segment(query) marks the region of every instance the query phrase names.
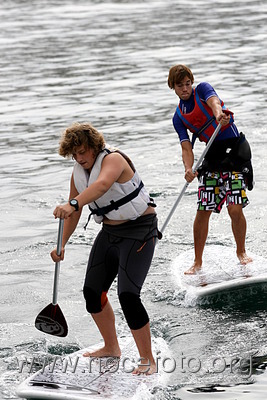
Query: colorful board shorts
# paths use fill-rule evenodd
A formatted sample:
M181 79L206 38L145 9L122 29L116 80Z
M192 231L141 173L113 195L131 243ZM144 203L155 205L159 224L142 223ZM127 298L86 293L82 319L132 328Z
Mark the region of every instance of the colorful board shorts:
M243 174L239 172L210 172L206 171L199 177L198 196L198 210L213 211L219 214L225 202L226 206L240 204L244 207L250 203L246 195L246 185L244 179Z

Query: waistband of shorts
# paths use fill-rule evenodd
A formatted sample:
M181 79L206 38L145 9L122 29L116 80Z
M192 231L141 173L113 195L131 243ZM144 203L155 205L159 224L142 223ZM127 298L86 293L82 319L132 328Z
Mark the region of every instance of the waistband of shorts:
M152 237L158 237L158 231L157 227L158 223L157 214L153 213L154 214L148 214L141 216L134 220L130 220L121 224L116 225L102 224L102 230L106 232L115 236L127 238L140 240L142 241Z

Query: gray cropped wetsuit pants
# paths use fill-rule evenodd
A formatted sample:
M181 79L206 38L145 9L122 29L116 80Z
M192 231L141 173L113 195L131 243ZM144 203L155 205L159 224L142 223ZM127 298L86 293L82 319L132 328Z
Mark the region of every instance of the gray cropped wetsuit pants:
M107 301L107 293L114 279L118 276L117 286L117 290L120 303L127 322L130 328L134 330L139 329L146 325L149 320L148 315L140 299L140 293L151 264L156 241L155 239L158 235L156 214L149 214L140 217L136 220L127 222L116 226L103 224L102 228L95 240L90 254L83 292L86 302L87 311L91 313L96 313L101 312Z

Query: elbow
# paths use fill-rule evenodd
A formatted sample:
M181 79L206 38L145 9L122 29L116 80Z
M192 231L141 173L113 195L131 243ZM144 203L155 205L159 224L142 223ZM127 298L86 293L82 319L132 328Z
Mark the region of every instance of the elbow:
M102 196L109 190L111 185L109 184L104 180L103 181L99 181L97 184L97 185L95 192L97 194L97 198L101 197Z

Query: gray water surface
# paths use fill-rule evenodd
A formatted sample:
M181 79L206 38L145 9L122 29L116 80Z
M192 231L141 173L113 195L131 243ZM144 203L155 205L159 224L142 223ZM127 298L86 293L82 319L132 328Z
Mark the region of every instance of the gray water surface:
M89 121L104 134L107 141L125 151L133 160L145 184L156 201L159 222L162 226L184 183L181 150L171 121L178 99L167 85L168 70L173 64L182 63L189 65L195 76L195 83L209 81L234 114L238 128L245 133L252 147L256 187L249 193L250 205L244 210L247 220L247 248L254 253L267 258L266 205L266 79L267 75L266 26L267 7L265 2L256 0L228 1L134 1L6 0L0 4L1 23L0 36L0 157L1 201L0 258L1 277L0 286L0 399L16 399L16 386L29 375L27 369L19 372L18 359L68 352L100 342L99 333L85 310L82 289L88 254L99 227L91 221L86 232L82 229L88 215L85 209L79 226L67 247L65 260L61 266L59 303L68 321L70 333L65 340L44 335L34 328L34 319L41 309L52 301L53 266L49 254L55 245L58 226L52 215L55 205L67 200L73 161L61 159L57 152L59 137L64 128L74 121ZM172 262L179 254L193 247L192 226L196 208L197 183L193 181L178 207L157 247L152 267L143 289L143 299L150 316L152 334L166 340L177 363L166 387L155 388L152 399L265 399L267 387L265 368L267 363L266 328L267 303L264 293L241 297L241 305L236 301L226 301L219 307L190 305L185 302L183 291L177 286L171 267ZM224 247L234 246L228 213L224 209L220 216L213 216L207 244L219 244ZM210 368L215 357L225 360L233 356L248 357L256 352L261 356L251 374L246 369L231 371L228 365L222 373ZM115 311L118 335L128 335L129 331L119 306L114 285L110 292L110 299ZM196 159L203 151L203 144L196 143ZM202 368L196 373L196 363L200 361Z

